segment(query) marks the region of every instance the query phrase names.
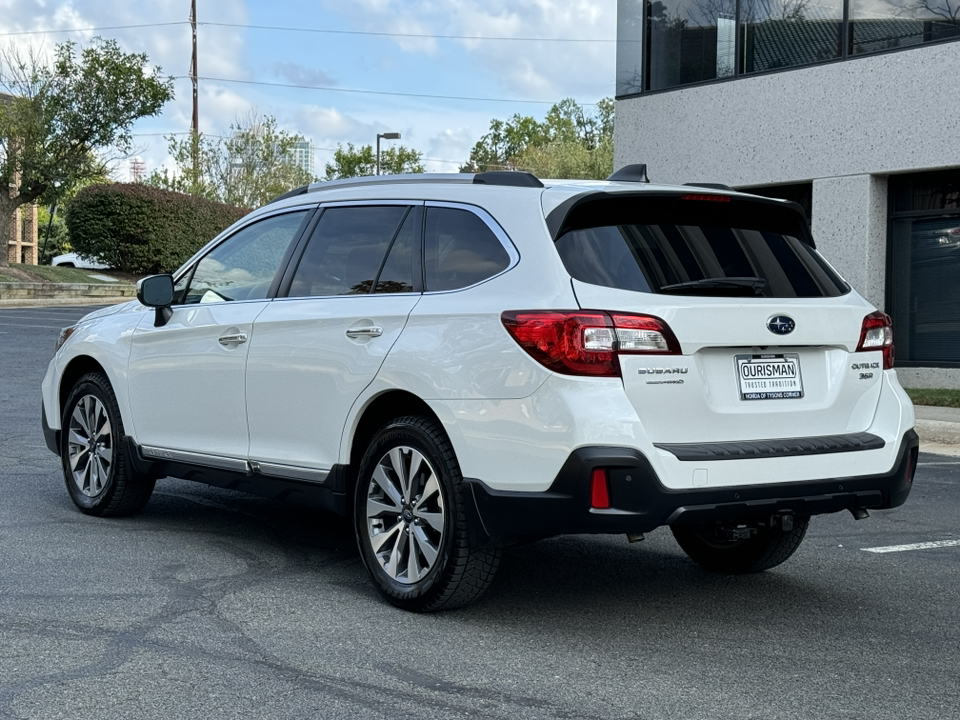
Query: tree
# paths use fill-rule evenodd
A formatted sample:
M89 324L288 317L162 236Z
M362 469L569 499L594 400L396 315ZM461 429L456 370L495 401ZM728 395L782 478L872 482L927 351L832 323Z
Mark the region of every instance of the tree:
M325 180L354 177L371 176L376 173L376 158L372 144L356 148L352 143L348 143L346 148L339 144L334 154L334 161L325 165ZM421 162L422 153L402 145L394 145L380 151L380 174L422 173L426 171Z
M75 43L67 42L56 46L52 66L34 53L23 54L11 48L0 53L0 89L12 96L0 104L0 235L4 248L0 255L0 265L8 264L5 246L17 207L36 201L51 203L59 192L102 174L112 152L122 155L130 151L132 144L131 126L139 118L158 114L165 103L173 97L173 78L163 78L159 66L149 70L147 56L142 53L123 53L115 41L97 38L78 52Z
M278 128L276 118L253 111L236 120L230 127L230 134L222 139L192 134L185 138L168 137L169 151L176 165L175 171L155 171L147 181L149 185L182 192L244 208L258 207L293 188L313 182L313 175L294 161L294 147L299 142L305 142L303 137Z
M595 113L589 114L574 100L568 98L553 106L542 123L533 118L515 115L505 122L497 119L491 121L490 130L475 145L466 164L461 167L461 172L481 172L493 170L525 170L542 177L605 178L613 172L613 147L614 101L607 97L598 103Z

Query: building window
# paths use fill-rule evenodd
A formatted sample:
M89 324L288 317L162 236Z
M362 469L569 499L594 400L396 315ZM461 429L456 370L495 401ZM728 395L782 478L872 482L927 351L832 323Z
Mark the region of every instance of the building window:
M643 0L618 0L618 16L616 71L616 96L639 94L643 90L642 71L642 44L644 23L643 8Z
M890 229L891 247L889 308L894 319L897 364L960 367L960 169L890 177L891 208Z
M819 0L815 3L808 0L744 0L740 6L740 24L743 35L743 73L762 72L811 64L841 57L843 8L843 0Z
M886 0L883 4L866 0L850 0L850 54L859 54L915 46L923 43L960 37L960 15L955 0Z
M720 78L733 77L735 70L736 4L734 0L716 0L709 2L698 0L655 0L647 3L648 50L647 55L648 89L655 90Z
M956 0L618 0L617 74L616 93L620 97L789 68L800 67L875 52L906 48L926 43L960 39L960 12Z

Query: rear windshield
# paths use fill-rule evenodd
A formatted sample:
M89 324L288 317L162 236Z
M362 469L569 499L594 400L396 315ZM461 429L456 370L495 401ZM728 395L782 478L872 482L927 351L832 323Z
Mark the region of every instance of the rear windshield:
M570 276L587 283L627 290L668 294L781 298L838 296L849 292L849 287L805 240L810 234L801 216L789 208L739 199L728 202L685 200L678 197L643 198L627 197L588 203L571 211L555 244Z

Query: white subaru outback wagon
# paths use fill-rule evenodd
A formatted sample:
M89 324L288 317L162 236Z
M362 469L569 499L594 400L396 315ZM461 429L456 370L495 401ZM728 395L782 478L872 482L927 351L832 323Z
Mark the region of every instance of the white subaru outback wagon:
M92 313L63 332L42 385L46 444L61 457L67 490L82 512L100 516L132 514L146 505L157 479L172 476L287 500L307 502L352 517L364 564L380 594L398 607L419 611L449 609L472 601L488 586L507 545L565 533L619 533L633 540L667 525L690 558L714 572L745 573L772 568L795 552L814 514L899 507L910 492L918 450L912 405L896 379L891 321L850 288L817 252L800 206L708 185L651 185L638 165L602 181L542 181L526 173L393 176L318 183L293 191L247 216L209 243L176 273L141 280L137 301Z

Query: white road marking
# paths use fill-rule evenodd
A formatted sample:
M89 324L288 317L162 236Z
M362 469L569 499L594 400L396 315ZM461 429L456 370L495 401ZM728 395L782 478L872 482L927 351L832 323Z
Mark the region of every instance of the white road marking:
M960 540L946 540L939 541L911 544L888 546L869 548L862 548L863 551L878 553L884 553L908 551L930 549L948 547L960 547Z

